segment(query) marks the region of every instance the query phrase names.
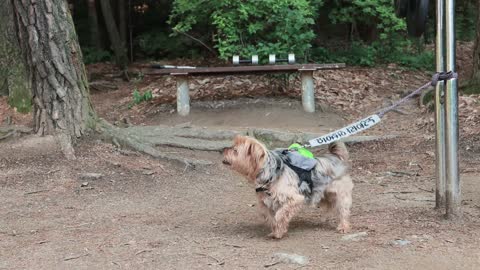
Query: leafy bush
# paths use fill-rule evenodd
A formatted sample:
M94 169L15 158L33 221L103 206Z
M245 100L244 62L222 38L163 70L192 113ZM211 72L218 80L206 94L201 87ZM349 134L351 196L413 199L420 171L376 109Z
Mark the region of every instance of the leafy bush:
M398 48L394 50L389 54L385 54L379 43L375 43L371 45L366 45L359 42L353 42L352 46L349 49L343 50L332 51L322 47L314 48L312 50L312 59L318 62L341 62L355 66L373 66L377 64L382 64L395 63L407 68L425 70L434 70L435 56L433 51L414 51L408 48Z
M373 46L365 45L359 42L354 42L350 49L333 51L327 49L322 47L312 49L312 59L317 62L340 62L345 63L349 65L360 66L374 66L377 61L377 50Z
M213 0L209 1L199 0L174 0L172 13L169 22L177 32L201 31L212 33L212 40L219 53L221 58L226 59L235 54L246 57L256 53L265 60L268 54L273 53L278 55L290 53L294 53L300 58L305 55L310 48L312 40L315 36L312 27L318 7L322 5L322 0L265 0L261 1L253 0L236 1L232 0Z
M377 49L373 46L363 45L359 43L354 43L352 46L351 50L346 52L347 62L350 64L364 66L374 66L376 62L377 54Z
M426 70L434 71L435 67L435 56L434 52L430 51L426 51L415 54L409 53L393 54L390 58L386 59L386 62L396 63L402 66L413 69Z
M183 37L175 36L169 36L169 34L161 30L155 29L141 34L135 39L135 44L139 47L139 52L144 54L148 57L153 57L155 58L168 56L169 58L188 57L194 57L199 55L199 51L196 47L196 44L192 44L191 40L187 40Z
M471 81L466 84L467 85L462 85L460 88L461 92L464 94L471 95L475 95L480 94L480 83L477 81Z
M151 90L149 90L142 94L136 89L135 89L133 93L133 100L135 104L138 104L144 101L148 101L152 99L153 98Z
M129 104L129 108L130 108L135 105L137 105L145 101L148 101L153 99L153 95L151 90L149 90L144 93L143 94L138 91L138 89L135 89L132 95L133 101L133 102Z
M334 23L350 23L352 28L351 31L358 34L359 30L362 26L374 34L378 34L377 42L380 43L385 51L391 50L395 47L402 47L404 38L402 34L405 32L406 26L405 20L396 17L392 0L360 0L344 1L334 0L335 5L329 15L330 20Z
M476 12L478 10L476 6L477 4L475 0L466 0L462 1L458 1L458 3L456 6L456 14L455 19L456 25L456 35L457 39L465 41L470 41L474 39L476 34L476 22L477 16Z
M83 57L85 64L89 64L101 62L109 61L112 59L112 55L109 51L101 50L91 47L82 47L82 51Z

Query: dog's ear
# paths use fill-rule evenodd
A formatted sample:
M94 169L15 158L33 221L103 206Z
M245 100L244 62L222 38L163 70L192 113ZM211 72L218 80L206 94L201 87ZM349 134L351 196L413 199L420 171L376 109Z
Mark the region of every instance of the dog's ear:
M247 149L247 155L252 157L258 161L264 157L265 155L266 154L262 151L261 150L261 146L260 146L256 143L250 143Z
M241 135L235 135L234 139L234 143L235 145L239 145L245 142L246 141L246 137Z

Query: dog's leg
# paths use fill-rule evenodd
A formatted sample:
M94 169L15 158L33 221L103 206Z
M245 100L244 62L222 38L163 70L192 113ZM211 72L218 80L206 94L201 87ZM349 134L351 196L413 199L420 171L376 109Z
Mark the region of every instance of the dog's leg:
M272 225L272 233L268 236L279 239L283 237L287 233L289 224L291 220L296 213L302 207L303 203L303 199L292 199L287 202L280 207L275 214L274 218L274 222Z
M325 194L323 198L317 206L321 212L320 221L322 223L326 223L336 214L335 211L336 194L334 193L329 193L325 192Z
M337 195L336 210L337 210L339 218L339 224L337 228L337 231L341 233L347 233L349 232L351 228L349 218L350 220L350 210L352 203L351 192L342 192L338 194Z
M336 230L341 233L345 233L349 232L351 228L350 223L350 211L352 204L352 194L353 184L349 176L345 176L339 180L335 184L335 189L336 193L335 200L335 207L337 211L339 218L339 224Z
M273 229L272 225L274 222L274 215L272 211L264 202L262 196L259 196L258 201L258 207L262 216L269 227Z

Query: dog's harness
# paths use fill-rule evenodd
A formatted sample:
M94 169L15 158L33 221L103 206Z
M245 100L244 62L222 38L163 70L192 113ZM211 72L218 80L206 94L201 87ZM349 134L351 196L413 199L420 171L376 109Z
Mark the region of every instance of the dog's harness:
M300 153L296 150L283 150L281 157L285 164L297 174L299 178L299 182L298 184L300 188L305 182L308 185L310 194L313 190L312 171L315 166L316 166L317 162L314 158L308 157Z
M298 176L300 181L298 182L299 187L305 182L308 186L311 192L313 189L313 183L311 175L312 167L310 170L306 170L296 166L291 163L287 161L285 161L285 164L293 170Z
M314 158L305 155L300 153L294 149L286 149L276 152L279 154L277 158L282 160L277 160L276 175L280 174L281 166L282 161L291 169L296 173L299 179L298 187L300 187L305 183L308 185L310 194L313 190L312 171L315 166L317 162ZM268 184L263 186L258 187L254 190L257 192L266 192L268 196Z

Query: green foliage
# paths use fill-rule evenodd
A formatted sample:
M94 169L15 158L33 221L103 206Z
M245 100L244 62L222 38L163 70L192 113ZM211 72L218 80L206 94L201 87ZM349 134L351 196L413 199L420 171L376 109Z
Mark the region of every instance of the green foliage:
M236 1L232 0L213 0L209 1L199 0L174 0L173 8L169 23L179 32L197 31L211 33L214 45L217 49L221 58L226 59L235 54L246 57L256 53L264 60L269 53L281 54L295 53L299 58L307 54L315 35L312 29L317 10L322 4L322 0L265 0L261 1L253 0Z
M317 62L341 62L345 63L349 65L360 66L373 66L377 60L376 49L372 46L365 45L358 42L354 42L350 49L344 50L331 51L325 48L321 47L316 48L312 49L312 58Z
M466 85L461 87L461 90L463 94L472 95L476 94L480 94L480 83L478 82L470 82Z
M314 48L312 50L312 59L318 62L343 62L349 65L358 66L374 66L378 64L382 64L395 63L406 68L424 70L434 70L435 56L433 51L418 51L414 50L409 47L404 48L400 47L390 51L390 55L385 53L385 49L381 47L381 43L375 42L371 45L366 45L360 42L353 42L352 46L348 49L342 50L332 51L322 47Z
M135 104L138 104L144 101L148 101L152 99L152 94L151 90L149 90L142 94L136 89L135 89L133 93L133 100Z
M161 30L155 29L141 34L135 39L135 43L140 50L138 51L146 56L152 58L168 57L169 58L192 57L190 58L198 57L200 54L196 44L192 44L191 40L188 40L183 37L179 36L171 36L167 33Z
M141 50L148 56L153 56L158 54L162 54L168 51L169 47L174 48L178 42L172 42L172 39L168 39L168 37L166 33L154 31L143 33L137 37L136 42Z
M434 56L433 52L427 52L420 46L423 40L411 40L406 37L406 24L404 19L397 18L394 11L394 7L391 0L359 0L345 1L335 0L329 8L331 9L328 16L331 22L335 24L342 24L347 25L350 29L350 34L351 42L347 48L333 50L320 47L312 49L312 59L319 62L344 62L349 65L366 66L372 66L380 64L396 63L407 68L433 70L434 64ZM363 39L368 41L358 41Z
M85 65L86 64L90 64L94 63L110 61L112 58L112 54L108 51L98 49L91 47L82 47L82 52Z
M21 113L28 113L31 111L32 107L31 99L29 98L30 94L28 94L28 97L23 97L18 94L23 94L21 93L14 93L9 96L8 100L8 104L13 107L16 108L17 111Z
M129 104L129 108L130 108L135 105L137 105L145 101L149 101L153 99L153 95L151 90L149 90L144 93L143 94L138 91L138 89L135 89L132 95L133 101L133 102Z
M372 66L376 62L375 58L384 58L409 45L405 37L406 24L404 19L400 19L395 15L394 6L392 0L358 0L346 1L334 0L335 5L329 15L330 20L334 23L347 23L351 25L351 36L353 43L351 47L350 57L354 57L350 61L361 65ZM354 41L361 38L360 30L367 31L370 40L372 35L377 36L372 44L368 46L364 46Z
M281 57L289 53L295 53L298 59L306 59L321 62L345 62L350 65L372 66L378 64L397 63L408 68L429 69L433 68L433 54L416 48L407 37L405 20L395 17L393 0L241 0L179 0L169 1L147 0L131 0L134 7L146 7L140 11L132 10L133 50L136 59L163 58L197 58L204 51L204 47L198 42L181 34L187 33L217 50L221 58L228 59L234 54L238 54L243 58L248 58L253 54L258 54L264 64L269 54L274 53ZM477 0L461 0L456 3L456 32L458 40L472 40L475 36L476 8ZM93 45L90 39L86 1L76 1L74 12L74 21L81 44ZM85 63L92 63L111 60L112 56L109 43L104 50L100 50L82 46ZM434 42L435 30L435 4L431 2L426 38L430 42ZM99 16L100 30L104 30L104 21ZM103 34L103 40L108 42L108 36ZM320 44L326 48L315 46L310 44ZM174 35L168 26L173 27Z
M363 45L360 43L354 43L351 48L350 50L345 52L346 62L352 65L369 66L373 66L376 62L377 53L377 49L373 46L369 45Z
M478 10L476 6L477 5L476 0L465 0L461 1L458 1L456 7L456 15L455 19L456 25L456 36L458 40L469 41L474 40L476 33L476 22L477 16L476 11Z
M335 4L336 4L330 13L329 17L333 23L350 23L358 25L359 24L367 25L373 28L378 28L380 31L380 39L383 40L387 39L391 34L406 29L406 25L405 21L395 16L394 7L391 0L363 0L343 1L335 0Z
M411 53L402 53L394 54L390 57L386 59L387 62L396 63L402 66L413 69L424 70L428 70L433 71L435 68L434 63L435 65L435 55L433 51L426 51L415 54Z
M433 90L429 90L431 91L426 92L423 97L421 101L424 106L426 106L429 111L433 111L435 108L435 91Z

